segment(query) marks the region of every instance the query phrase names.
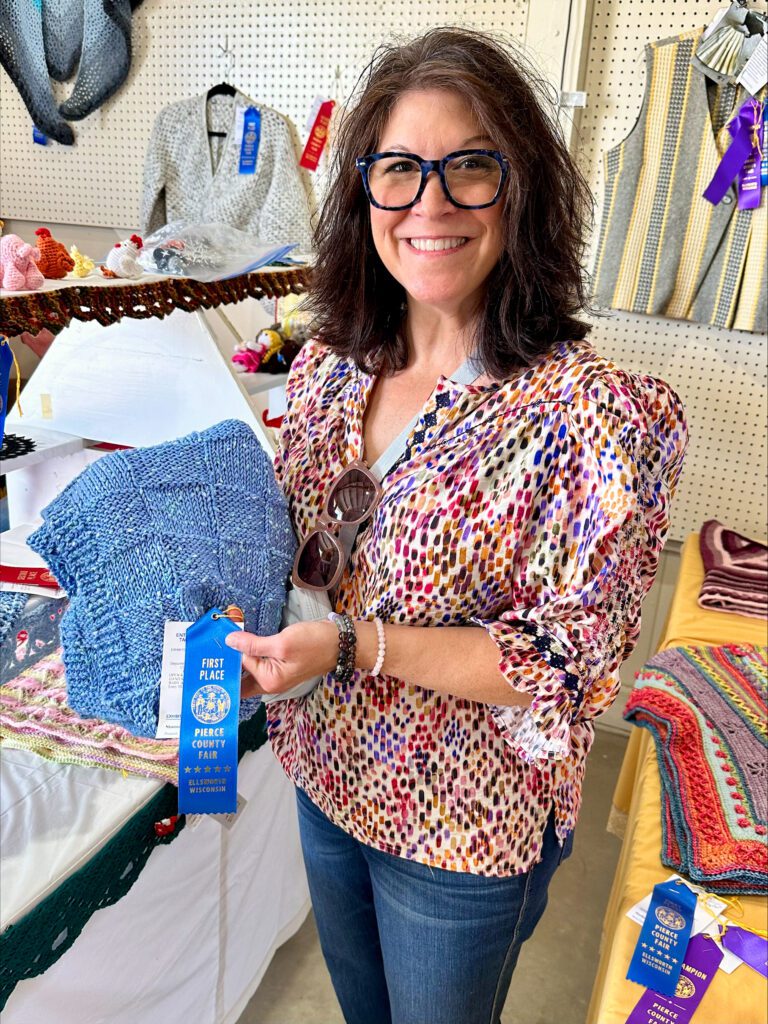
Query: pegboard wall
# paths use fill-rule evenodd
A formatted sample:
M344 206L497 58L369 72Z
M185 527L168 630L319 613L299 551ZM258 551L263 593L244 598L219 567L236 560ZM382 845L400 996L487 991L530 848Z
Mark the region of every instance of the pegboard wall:
M351 3L346 0L183 0L145 0L133 15L133 60L128 79L112 100L84 121L73 124L77 139L74 147L34 145L29 114L6 75L0 72L0 161L0 210L12 218L136 229L138 221L144 155L155 115L167 104L199 94L224 79L249 96L280 111L294 123L303 143L307 118L317 95L343 102L380 43L443 24L495 30L522 42L526 33L529 0L397 0ZM72 84L55 88L57 98L67 96Z
M625 368L657 375L674 386L687 408L690 442L683 473L673 507L672 539L681 539L711 517L758 539L765 539L768 502L768 444L766 438L766 412L768 408L768 339L764 336L655 317L616 312L595 320L591 338L597 348ZM640 112L646 79L644 44L708 24L725 0L600 0L593 0L585 82L588 103L581 116L576 144L577 157L597 200L598 228L603 187L602 154L628 136ZM749 7L766 11L766 0L750 0ZM762 209L754 215L766 216L764 196Z
M489 29L528 44L536 55L565 3L549 0L382 0L349 4L346 0L190 0L145 0L133 18L134 55L130 77L113 100L75 128L77 140L75 147L34 146L28 112L8 78L0 72L0 214L15 221L132 228L137 225L144 153L155 115L164 105L200 93L223 78L290 117L302 138L315 95L345 100L378 43L444 23ZM766 536L766 337L670 320L619 313L596 321L592 337L597 347L623 366L663 377L681 394L688 412L691 443L674 510L671 537L681 539L710 516L757 538ZM602 153L626 137L639 114L645 85L644 44L709 23L724 0L592 0L584 83L588 103L581 116L576 152L599 203L602 195ZM765 0L750 0L750 6L765 10ZM62 100L72 86L55 87ZM582 0L570 0L574 11Z

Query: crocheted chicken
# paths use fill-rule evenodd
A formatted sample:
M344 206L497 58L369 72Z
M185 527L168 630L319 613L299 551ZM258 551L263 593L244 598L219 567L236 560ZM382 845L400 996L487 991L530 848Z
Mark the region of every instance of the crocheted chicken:
M38 238L37 247L40 253L38 264L39 269L45 278L52 279L61 279L74 268L75 264L64 245L53 238L48 228L42 227L37 229L35 233Z
M80 278L88 276L93 270L95 265L93 260L85 254L83 254L73 245L70 249L70 254L74 262L74 267L72 272L74 276Z
M117 243L109 252L105 261L107 269L111 273L105 276L114 276L122 278L137 278L142 275L143 269L136 260L143 245L140 235L132 234L130 238Z

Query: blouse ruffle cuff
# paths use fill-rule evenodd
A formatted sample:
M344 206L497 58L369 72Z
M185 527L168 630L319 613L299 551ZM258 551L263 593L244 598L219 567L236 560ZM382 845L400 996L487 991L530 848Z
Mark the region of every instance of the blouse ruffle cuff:
M582 691L576 665L564 645L549 631L529 620L517 620L511 623L500 620L473 619L476 624L483 626L500 650L499 669L514 690L531 695L534 702L527 708L490 704L489 710L504 739L522 761L542 769L552 762L564 760L571 752L571 725L581 701Z

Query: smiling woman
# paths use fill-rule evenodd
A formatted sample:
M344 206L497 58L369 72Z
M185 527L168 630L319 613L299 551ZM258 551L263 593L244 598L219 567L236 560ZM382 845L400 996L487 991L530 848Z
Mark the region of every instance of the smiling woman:
M468 344L490 377L504 379L561 340L583 338L589 328L575 317L586 303L582 270L585 230L592 210L589 189L563 142L548 89L521 55L481 33L440 28L402 47L380 47L364 78L359 103L345 115L336 141L333 179L317 230L317 256L311 300L319 332L336 350L381 373L404 368L408 360L406 301L427 286L427 275L419 270L413 253L452 252L456 278L468 273L467 303L477 303ZM429 295L450 294L447 273L430 266Z
M302 845L321 944L347 1024L498 1024L517 957L545 908L549 880L570 849L594 719L609 707L619 688L618 667L638 637L640 604L653 579L686 441L680 401L663 382L622 371L592 349L577 314L585 301L580 262L588 195L549 110L517 57L486 35L440 28L403 46L381 50L339 132L333 182L320 220L311 296L317 333L293 362L275 468L301 542L292 574L295 586L332 593L333 621L297 622L270 638L232 632L227 642L243 651L256 688L273 695L267 716L273 750L297 786ZM302 699L280 699L292 686L319 673L322 681Z

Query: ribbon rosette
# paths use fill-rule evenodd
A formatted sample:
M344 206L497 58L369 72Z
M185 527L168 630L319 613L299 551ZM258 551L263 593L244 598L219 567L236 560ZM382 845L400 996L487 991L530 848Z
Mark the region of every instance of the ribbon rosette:
M759 206L761 190L760 177L760 162L762 158L762 143L763 127L762 122L763 104L751 97L739 110L735 117L727 125L733 141L722 158L713 178L702 196L715 206L723 199L734 179L738 177L738 209L752 209Z

